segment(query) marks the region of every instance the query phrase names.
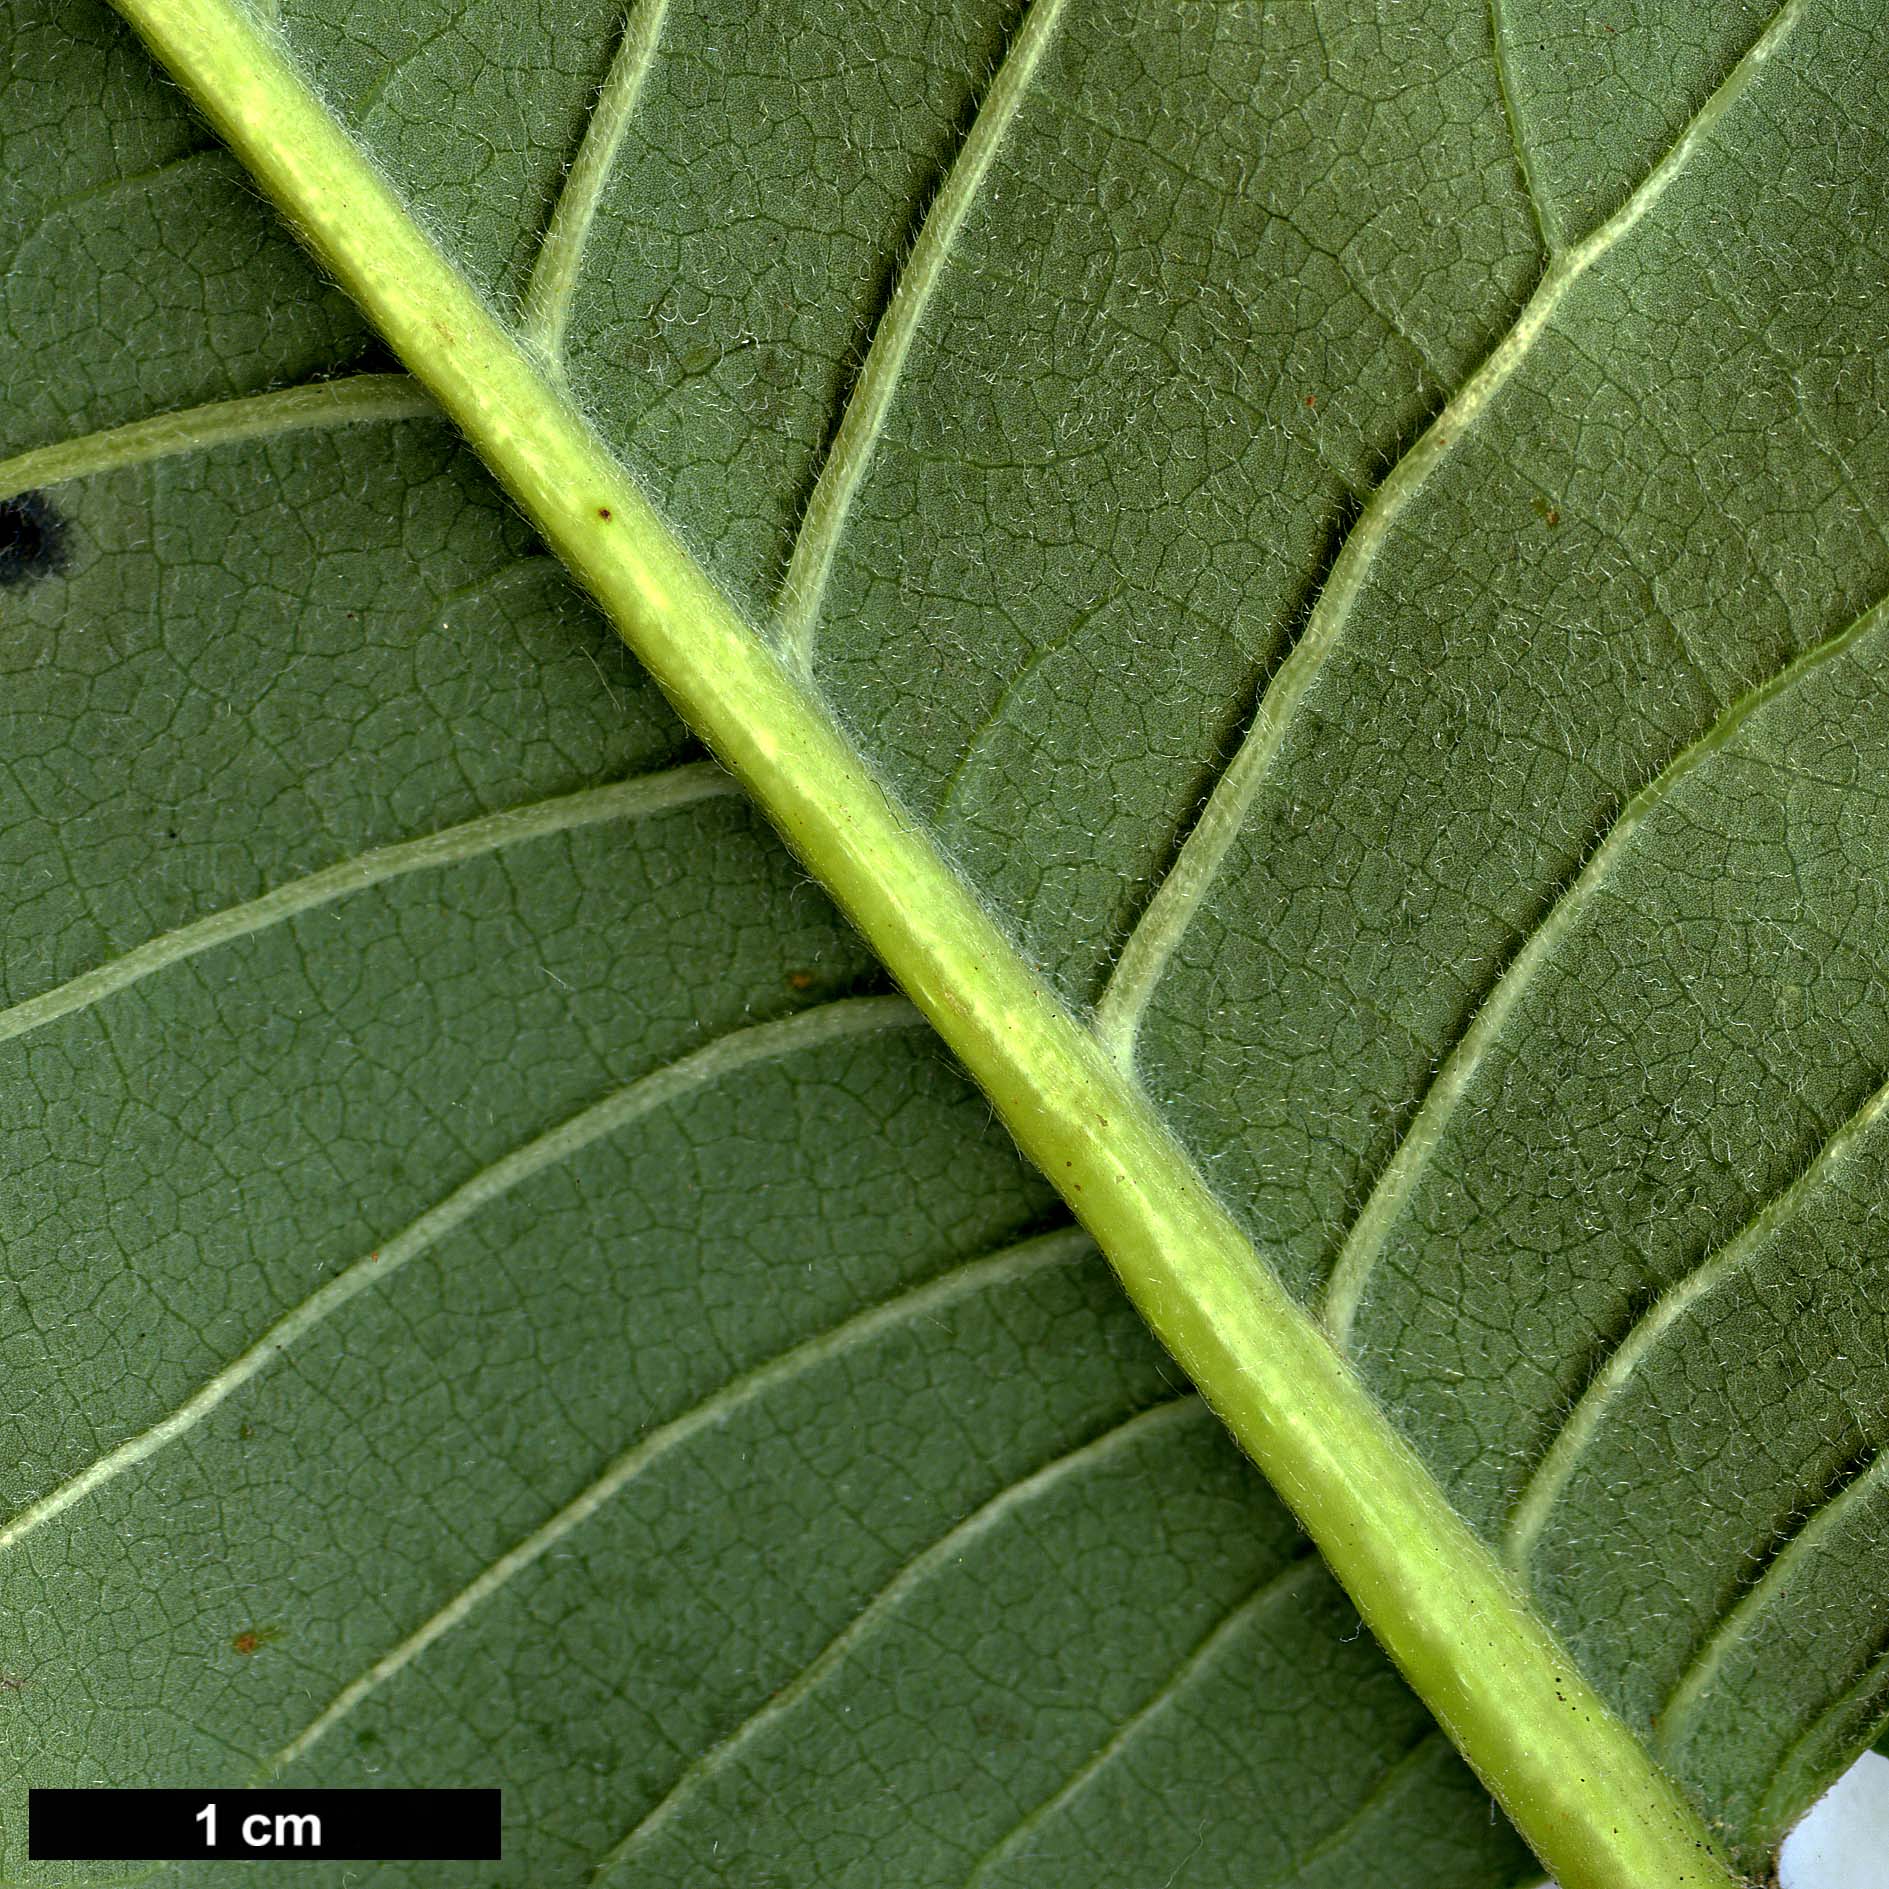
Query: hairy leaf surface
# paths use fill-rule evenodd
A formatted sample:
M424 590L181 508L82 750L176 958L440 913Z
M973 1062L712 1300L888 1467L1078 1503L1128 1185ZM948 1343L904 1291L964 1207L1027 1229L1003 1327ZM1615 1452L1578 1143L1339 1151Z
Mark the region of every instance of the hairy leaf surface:
M1877 1561L1889 1515L1880 1234L1883 975L1885 482L1883 161L1889 44L1868 0L1652 8L1624 27L1554 3L1179 8L1041 0L1028 7L639 5L524 27L509 7L285 0L282 43L531 357L556 363L544 417L580 411L1008 934L1018 964L1093 1031L1125 1119L1151 1107L1274 1277L1307 1309L1605 1702L1665 1761L1748 1866L1880 1722L1889 1672ZM1397 1595L1378 1622L1420 1621L1441 1592ZM979 1072L1025 1090L1040 1073L997 1052Z
M1089 1245L905 1005L403 375L367 372L369 341L103 10L16 0L3 11L7 436L0 446L0 842L9 893L0 1038L9 1450L0 1500L0 1877L15 1883L129 1876L26 1861L23 1789L32 1784L502 1785L505 1866L378 1868L375 1883L1146 1883L1410 1884L1503 1889L1536 1873L1290 1522L1147 1338Z

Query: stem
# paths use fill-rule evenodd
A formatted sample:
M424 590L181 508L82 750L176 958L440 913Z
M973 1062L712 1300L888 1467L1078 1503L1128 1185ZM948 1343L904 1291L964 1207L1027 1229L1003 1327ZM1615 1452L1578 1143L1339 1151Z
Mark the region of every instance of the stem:
M992 1098L1019 1142L1061 1189L1112 1260L1144 1315L1298 1515L1375 1633L1565 1889L1731 1889L1735 1881L1693 1809L1573 1665L1313 1321L1284 1291L1125 1072L1043 986L964 882L847 745L822 705L685 553L621 466L555 390L544 365L499 323L240 0L115 1L595 596L670 698L760 802Z

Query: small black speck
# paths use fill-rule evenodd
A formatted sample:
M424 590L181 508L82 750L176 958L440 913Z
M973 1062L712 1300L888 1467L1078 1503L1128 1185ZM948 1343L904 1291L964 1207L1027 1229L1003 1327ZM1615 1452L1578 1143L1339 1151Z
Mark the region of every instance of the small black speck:
M63 517L42 492L28 491L0 501L0 587L22 583L62 572L66 561L66 524Z

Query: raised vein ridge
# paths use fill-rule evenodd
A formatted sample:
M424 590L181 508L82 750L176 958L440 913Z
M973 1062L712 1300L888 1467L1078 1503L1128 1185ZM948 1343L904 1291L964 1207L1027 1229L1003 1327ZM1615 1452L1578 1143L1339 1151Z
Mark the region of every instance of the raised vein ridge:
M1068 1264L1091 1246L1079 1230L1072 1228L1028 1240L952 1269L924 1285L899 1294L805 1340L726 1383L685 1412L650 1431L545 1522L488 1565L416 1629L338 1692L320 1714L267 1761L264 1774L274 1776L303 1756L369 1696L487 1602L509 1582L591 1518L657 1462L696 1437L710 1431L778 1387L855 1347L974 1295ZM853 1000L885 1005L895 999Z
M625 22L623 35L588 119L578 151L552 211L523 299L521 325L525 338L551 362L560 361L588 240L604 193L648 75L655 62L668 9L668 0L636 0Z
M1660 1718L1657 1740L1662 1751L1673 1751L1683 1742L1731 1651L1761 1615L1784 1599L1803 1564L1818 1553L1825 1539L1845 1526L1852 1512L1878 1499L1889 1486L1889 1451L1879 1451L1866 1468L1812 1514L1757 1581L1720 1620L1677 1683ZM1866 1671L1860 1683L1866 1686L1877 1673L1881 1655Z
M800 670L790 667L692 557L512 327L500 320L240 0L114 0L496 472L576 576L593 590L660 686L766 808L989 1095L1023 1148L1058 1185L1103 1245L1150 1324L1293 1507L1379 1638L1567 1889L1639 1889L1650 1880L1729 1889L1734 1880L1697 1812L1585 1678L1304 1309L1265 1265L1128 1071L1061 1004L923 828L861 759Z
M1114 1762L1190 1685L1207 1673L1255 1618L1273 1605L1288 1599L1323 1574L1323 1563L1307 1548L1261 1582L1212 1625L1183 1660L1093 1754L1072 1773L1059 1788L1032 1809L980 1857L965 1879L964 1889L977 1889L999 1862L1077 1798L1100 1772Z
M212 449L236 442L373 422L437 416L439 410L418 382L403 373L374 373L312 383L253 396L208 403L33 449L0 462L0 500L53 484Z
M1769 1780L1755 1820L1758 1828L1775 1833L1785 1833L1827 1785L1814 1769L1817 1752L1836 1740L1853 1749L1858 1731L1880 1733L1885 1702L1889 1702L1889 1646L1879 1647L1856 1680L1826 1707L1780 1759Z
M437 868L526 841L604 821L652 816L735 791L735 782L711 763L692 764L499 812L420 838L372 849L152 939L60 985L0 1011L0 1044L92 1005L179 962L357 892L410 873Z
M1369 1280L1392 1228L1417 1186L1456 1111L1535 977L1631 848L1640 830L1682 781L1728 743L1743 724L1801 680L1889 620L1888 598L1736 699L1705 734L1681 751L1653 780L1628 801L1583 866L1501 972L1446 1057L1343 1242L1328 1283L1324 1307L1325 1323L1341 1346L1347 1341Z
M998 1493L898 1570L870 1602L802 1671L732 1732L689 1766L665 1795L595 1866L592 1881L601 1881L661 1831L707 1781L726 1767L747 1744L812 1691L915 1590L958 1558L965 1548L1065 1478L1083 1473L1150 1434L1202 1416L1199 1399L1186 1395L1165 1401L1115 1424Z
M1221 870L1281 749L1294 714L1321 672L1357 604L1380 552L1403 514L1450 452L1526 360L1571 289L1628 236L1658 203L1808 10L1810 0L1788 0L1687 126L1673 147L1614 214L1576 245L1556 256L1511 327L1417 441L1381 482L1347 537L1302 634L1264 692L1251 728L1126 943L1096 1009L1096 1030L1118 1059L1129 1063L1149 1000Z
M1517 166L1544 255L1551 258L1562 248L1559 220L1541 187L1518 107L1510 69L1504 0L1487 0L1492 51L1497 87Z
M810 667L815 634L832 566L855 497L881 435L911 346L967 217L1057 29L1066 0L1031 0L961 149L927 213L871 343L796 536L778 606L780 647L787 661L802 671Z
M919 1024L918 1014L900 997L839 999L778 1021L744 1027L633 1082L487 1166L385 1243L357 1259L295 1306L165 1417L110 1450L0 1525L0 1555L201 1423L210 1413L358 1295L387 1280L505 1194L622 1129L736 1073L844 1038Z
M1767 1201L1730 1240L1726 1241L1680 1279L1668 1286L1633 1324L1558 1427L1514 1505L1505 1534L1505 1553L1518 1574L1524 1573L1547 1520L1578 1469L1582 1457L1612 1408L1645 1362L1692 1308L1741 1276L1764 1249L1771 1236L1857 1153L1859 1146L1889 1113L1889 1082L1877 1088L1833 1134L1799 1175Z

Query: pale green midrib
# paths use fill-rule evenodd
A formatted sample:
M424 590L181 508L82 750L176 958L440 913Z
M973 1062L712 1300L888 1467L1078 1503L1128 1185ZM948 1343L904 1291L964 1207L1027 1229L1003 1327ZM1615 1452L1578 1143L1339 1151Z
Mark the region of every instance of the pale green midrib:
M1558 221L1542 189L1525 133L1516 99L1507 46L1505 0L1488 0L1488 16L1497 89L1520 177L1544 256L1551 259L1563 248Z
M971 1544L1071 1474L1087 1473L1100 1461L1158 1431L1203 1415L1198 1397L1183 1394L1118 1422L998 1492L898 1569L853 1619L807 1664L721 1740L693 1760L656 1804L597 1861L591 1880L599 1882L663 1829L749 1742L779 1720L825 1680L912 1592L945 1568Z
M542 1524L494 1560L414 1630L341 1690L313 1721L265 1762L261 1775L272 1778L301 1757L364 1700L610 1502L652 1465L798 1376L920 1318L932 1316L973 1295L1067 1265L1094 1247L1080 1229L1068 1228L1024 1241L978 1260L962 1263L924 1284L872 1306L736 1376L678 1416L666 1420L617 1457L604 1471ZM887 1006L903 1000L863 998L852 1003Z
M1319 677L1369 580L1376 558L1400 517L1491 401L1523 364L1567 294L1647 216L1806 11L1810 0L1788 0L1688 125L1672 148L1615 214L1575 245L1555 256L1512 326L1376 490L1347 537L1299 639L1263 693L1250 729L1125 944L1096 1009L1096 1030L1120 1062L1130 1064L1147 1004L1222 867L1284 742L1295 711Z
M587 242L618 155L657 54L669 0L632 0L619 44L591 112L578 151L551 214L523 298L520 327L524 339L552 363L560 362Z
M1587 903L1605 887L1614 869L1631 850L1641 828L1694 770L1718 753L1755 714L1889 619L1889 599L1885 599L1736 699L1703 735L1686 747L1626 803L1581 868L1505 966L1450 1049L1340 1247L1326 1288L1323 1322L1341 1348L1346 1345L1368 1283L1393 1227L1419 1184L1460 1106L1534 979L1581 918Z
M629 1125L735 1073L848 1038L922 1022L902 997L865 997L835 1001L775 1022L745 1026L642 1077L488 1165L387 1241L354 1261L269 1326L258 1338L164 1417L111 1449L0 1525L0 1554L4 1554L93 1493L190 1431L283 1353L363 1292L391 1278L499 1198Z
M779 644L784 660L803 673L811 667L818 623L834 560L855 498L881 436L912 345L962 229L1060 22L1066 0L1026 0L1026 10L959 152L927 212L872 339L795 538L777 608Z
M1309 1547L1262 1581L1213 1624L1160 1684L1059 1787L1039 1802L976 1859L965 1878L962 1889L973 1889L1005 1857L1078 1797L1101 1771L1114 1762L1159 1715L1218 1660L1232 1641L1261 1613L1323 1575L1323 1564Z
M1606 1418L1609 1409L1664 1338L1694 1306L1739 1277L1764 1250L1772 1235L1790 1220L1807 1197L1823 1188L1889 1110L1889 1083L1882 1084L1838 1127L1803 1170L1761 1207L1738 1232L1677 1281L1665 1288L1630 1328L1559 1427L1514 1503L1504 1538L1504 1554L1518 1576L1524 1576L1543 1526L1578 1468L1581 1456Z
M298 432L439 415L438 407L411 375L377 372L312 383L257 395L211 402L34 449L0 461L0 500L47 486L244 441L267 439Z
M93 1005L172 965L403 875L450 865L496 850L602 822L652 817L738 791L737 783L714 763L700 762L487 815L421 838L374 848L156 937L66 982L0 1011L0 1045Z
M1048 990L938 848L841 736L832 714L700 569L528 349L501 324L239 0L115 0L336 277L355 295L578 577L601 601L656 681L751 790L989 1094L1017 1139L1089 1223L1148 1321L1299 1515L1368 1623L1566 1889L1732 1884L1700 1816L1579 1671L1322 1333L1269 1270L1134 1081Z
M1812 1514L1756 1582L1718 1622L1676 1684L1660 1717L1655 1742L1663 1753L1678 1749L1731 1651L1744 1638L1748 1627L1787 1591L1799 1567L1820 1553L1824 1539L1844 1527L1851 1510L1869 1502L1889 1486L1889 1449L1879 1449L1866 1468Z

